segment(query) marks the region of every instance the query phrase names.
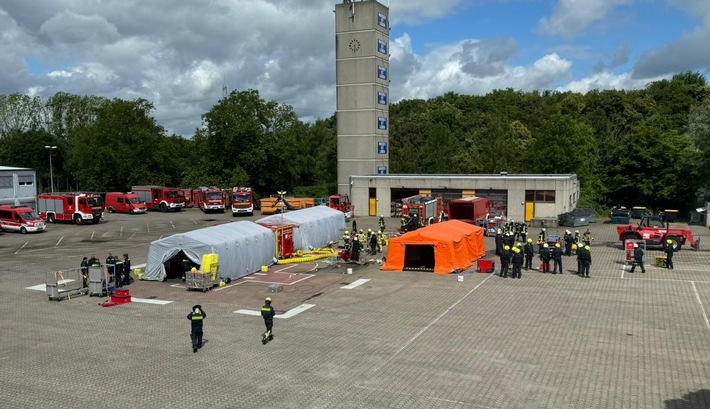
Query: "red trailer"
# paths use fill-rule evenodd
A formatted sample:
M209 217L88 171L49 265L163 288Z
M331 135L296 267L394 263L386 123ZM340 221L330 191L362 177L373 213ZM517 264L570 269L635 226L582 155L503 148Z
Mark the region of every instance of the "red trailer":
M489 213L489 199L482 197L472 196L467 198L457 199L449 201L449 205L448 220L461 220L471 222L477 224L482 223L483 220L486 219Z

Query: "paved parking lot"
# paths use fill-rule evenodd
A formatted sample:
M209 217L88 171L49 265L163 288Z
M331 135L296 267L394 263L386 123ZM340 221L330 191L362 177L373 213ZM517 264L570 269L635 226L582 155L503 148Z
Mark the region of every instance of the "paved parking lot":
M574 258L564 260L564 276L524 271L521 281L467 271L463 283L454 276L418 272L380 272L374 264L355 268L352 275L343 274L347 266L320 265L273 266L267 275L256 275L240 284L205 293L186 291L180 282L137 282L128 287L134 297L169 302L165 304L132 303L109 308L98 306L102 299L83 296L59 302L48 301L44 292L26 289L44 283L46 271L75 269L83 256L129 253L134 264L144 263L150 241L176 233L233 219L229 214L204 215L194 208L180 213L134 215L107 215L105 224L81 226L50 224L48 232L34 235L0 234L0 363L0 388L5 408L139 407L176 408L206 407L225 408L275 407L304 408L710 408L710 229L692 227L701 240L701 252L685 248L675 256L675 271L649 266L646 274L622 272L623 253L610 224L593 224L592 279L581 279L572 273ZM276 320L274 342L261 346L262 319L247 312L258 309L273 279L290 284L273 297L276 310L286 318ZM206 307L205 347L196 354L190 349L188 311L196 302ZM375 227L376 218L359 218L359 227ZM649 258L662 253L657 250L648 250ZM492 239L487 239L487 248L493 250Z

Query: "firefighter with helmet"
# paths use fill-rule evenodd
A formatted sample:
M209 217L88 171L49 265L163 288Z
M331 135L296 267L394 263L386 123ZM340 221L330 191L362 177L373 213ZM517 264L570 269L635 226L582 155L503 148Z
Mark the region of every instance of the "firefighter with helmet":
M379 230L384 231L385 229L385 224L384 215L381 215L378 222L379 228Z
M533 269L532 265L532 261L534 256L534 252L533 241L531 238L528 238L526 243L524 247L525 265L525 270Z
M590 246L593 239L593 238L589 229L588 227L587 229L583 235L582 236L582 240L585 246Z
M273 340L273 335L272 331L273 327L273 320L275 315L275 311L271 304L273 299L270 297L266 297L264 306L261 307L261 316L263 317L266 329L266 331L264 334L264 340Z
M543 245L546 244L546 229L543 227L541 230L541 231L538 236L538 240L537 243L539 247L538 248L538 249L541 254L543 247Z
M507 278L512 254L511 253L511 249L509 245L505 245L500 255L501 268L500 277Z
M542 272L547 274L550 270L550 264L551 254L549 250L549 245L545 242L542 247L543 247L540 253L540 257L542 261Z
M558 269L559 267L559 274L563 274L562 265L562 258L563 252L560 243L556 243L555 246L552 251L553 267L553 274L557 274Z
M674 254L673 242L671 239L667 239L666 242L665 250L664 250L666 254L666 268L672 270L674 269L673 260L673 252Z

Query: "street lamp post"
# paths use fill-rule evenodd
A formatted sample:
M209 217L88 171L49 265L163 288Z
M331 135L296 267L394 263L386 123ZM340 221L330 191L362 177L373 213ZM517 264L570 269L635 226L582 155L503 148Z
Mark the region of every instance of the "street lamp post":
M286 191L277 191L278 195L279 195L279 199L281 210L281 235L280 233L281 239L281 257L285 259L284 240L284 215L283 217L285 202L285 197Z
M45 145L45 149L49 149L50 169L50 178L51 192L54 193L53 178L52 154L52 150L57 148L57 146L51 145L53 146L48 145Z

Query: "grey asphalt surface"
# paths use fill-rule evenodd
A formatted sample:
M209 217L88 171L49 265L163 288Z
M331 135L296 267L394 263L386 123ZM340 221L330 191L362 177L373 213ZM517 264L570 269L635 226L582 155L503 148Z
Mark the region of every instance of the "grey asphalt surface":
M269 283L251 282L206 293L185 291L178 282L137 282L128 287L134 297L172 301L164 306L134 302L105 309L98 305L106 298L81 296L59 302L49 300L44 292L26 288L45 283L45 272L76 268L82 256L129 253L134 264L144 263L150 241L176 233L233 219L229 214L204 215L196 208L179 213L135 215L108 215L100 225L54 224L44 234L0 234L0 391L4 408L192 408L196 407L229 408L279 407L290 408L710 408L710 229L691 226L701 241L701 251L685 248L675 256L675 271L653 267L652 258L663 253L659 250L647 250L647 274L622 272L623 253L613 225L597 223L590 226L593 234L591 279L583 279L573 274L574 257L563 260L564 276L524 271L521 281L468 271L460 283L455 275L439 275L423 272L381 272L374 263L353 267L353 275L343 274L348 266L310 263L291 268L289 274L308 278L272 295L279 314L306 303L315 305L300 314L274 322L275 339L264 347L259 340L264 327L260 317L235 313L236 309L259 309ZM188 311L197 302L206 308L205 345L197 354L190 347ZM377 218L358 218L359 228L375 227ZM371 280L350 290L341 287L360 278ZM486 238L487 248L492 254L493 240ZM398 222L388 218L388 225L395 228Z

